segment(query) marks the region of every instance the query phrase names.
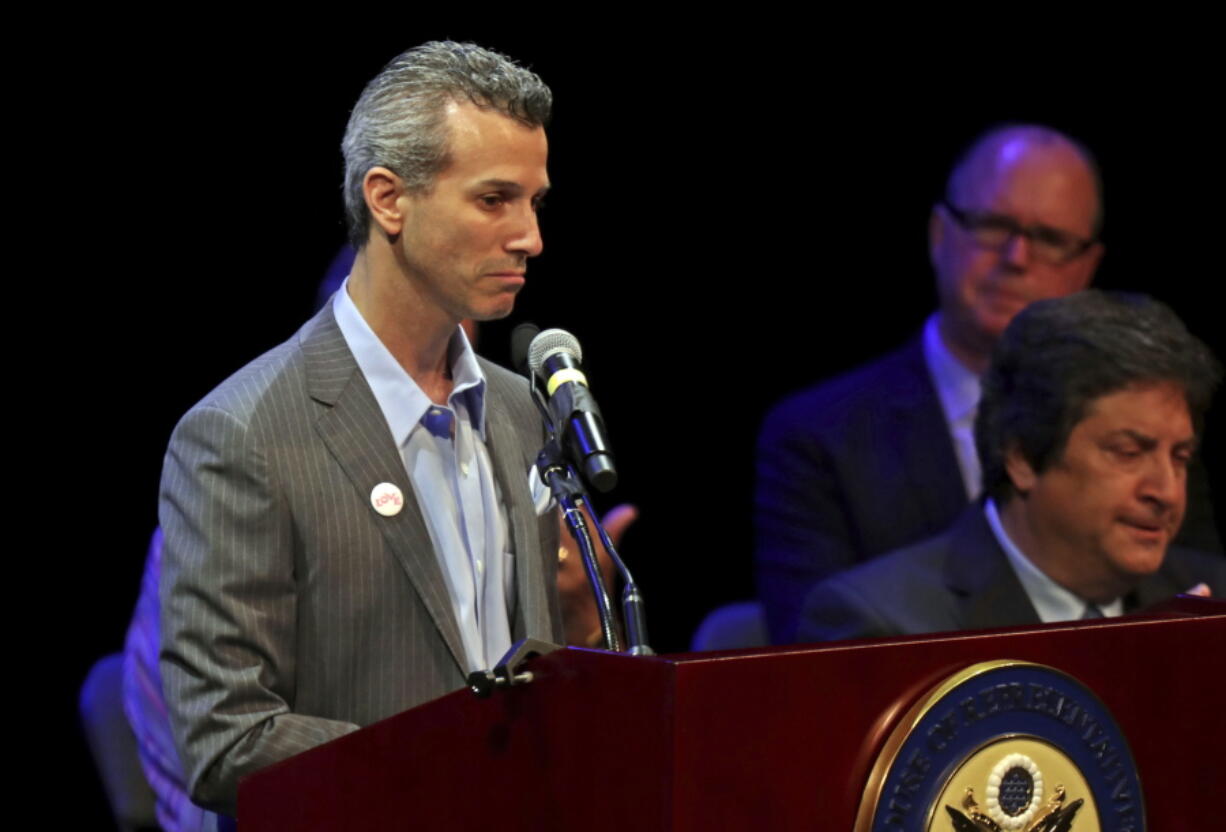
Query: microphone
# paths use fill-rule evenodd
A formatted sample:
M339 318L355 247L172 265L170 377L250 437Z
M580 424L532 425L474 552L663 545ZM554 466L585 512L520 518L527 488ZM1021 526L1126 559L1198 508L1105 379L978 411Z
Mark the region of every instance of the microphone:
M587 380L581 368L582 350L576 338L565 330L549 329L534 335L528 349L528 363L532 372L545 386L550 410L557 428L561 433L560 440L565 453L591 486L601 493L611 490L617 484L617 473L600 411L588 388Z
M532 342L540 331L539 327L529 322L524 322L517 325L513 330L511 336L511 366L517 372L523 374L530 374L528 356L530 347Z

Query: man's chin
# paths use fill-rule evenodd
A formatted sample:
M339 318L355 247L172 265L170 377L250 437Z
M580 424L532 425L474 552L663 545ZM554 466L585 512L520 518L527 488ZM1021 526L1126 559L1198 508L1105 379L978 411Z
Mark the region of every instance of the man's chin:
M500 320L509 316L514 311L515 294L507 294L492 299L476 308L471 309L469 317L478 322Z
M512 313L513 309L513 304L509 304L504 308L493 309L477 313L472 316L473 320L480 322L489 322L504 319Z
M978 332L984 343L993 346L1000 338L1012 320L1026 306L1024 302L1010 302L999 301L986 304L976 311L976 324Z
M1133 540L1117 548L1111 560L1119 573L1135 580L1154 574L1160 569L1164 561L1168 543L1165 535L1160 539Z

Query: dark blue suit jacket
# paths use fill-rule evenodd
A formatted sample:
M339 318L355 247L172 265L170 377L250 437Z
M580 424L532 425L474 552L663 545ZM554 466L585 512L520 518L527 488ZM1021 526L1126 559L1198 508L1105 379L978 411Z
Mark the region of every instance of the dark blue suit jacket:
M877 559L823 581L807 596L797 637L803 641L824 641L960 630L974 630L1041 623L1037 613L987 523L980 504L969 506L950 530L930 540ZM1125 599L1126 612L1146 608L1187 590L1203 580L1217 596L1226 592L1226 558L1171 546L1160 570L1142 580Z
M850 373L787 398L768 415L759 439L755 507L757 585L774 643L792 642L804 597L819 581L838 571L946 531L967 505L967 497L944 415L924 359L921 334L896 351ZM1190 471L1188 510L1179 543L1198 549L1220 551L1203 469L1196 464Z
M968 502L944 417L924 361L921 340L918 336L897 351L849 374L786 398L767 417L759 439L755 509L757 582L774 642L791 642L804 597L819 580L864 560L939 533L949 526Z

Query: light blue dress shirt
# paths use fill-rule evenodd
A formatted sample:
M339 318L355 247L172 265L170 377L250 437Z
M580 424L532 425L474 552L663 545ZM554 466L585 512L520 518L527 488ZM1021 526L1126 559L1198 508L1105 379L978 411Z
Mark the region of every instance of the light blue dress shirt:
M990 497L984 507L986 519L1042 622L1048 623L1082 619L1085 615L1088 602L1054 581L1038 568L1010 538L1003 526L996 504ZM1098 606L1104 617L1120 616L1123 612L1123 600L1118 598L1108 604Z
M936 389L951 437L968 500L975 500L982 491L982 475L974 439L974 424L981 392L980 378L960 362L946 346L939 333L938 316L934 313L926 322L922 339L925 362Z
M492 668L511 645L510 622L515 606L514 556L510 549L508 518L486 446L485 423L486 381L464 331L458 326L447 351L454 384L446 405L434 404L373 332L349 296L347 279L332 301L337 324L382 411L401 455L446 581L467 658L469 671ZM539 481L532 482L539 514L542 508Z

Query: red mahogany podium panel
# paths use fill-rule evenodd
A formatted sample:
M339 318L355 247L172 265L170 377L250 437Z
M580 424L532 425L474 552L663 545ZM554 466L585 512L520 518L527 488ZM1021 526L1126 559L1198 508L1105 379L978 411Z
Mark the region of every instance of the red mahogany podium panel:
M1151 830L1218 828L1223 746L1223 693L1226 680L1226 602L1182 597L1150 615L975 633L957 633L770 649L638 658L598 651L565 649L529 662L535 681L479 699L464 689L263 770L242 782L238 815L242 832L313 830L480 829L499 830L851 830L877 754L908 708L936 684L976 662L1007 659L1047 664L1076 678L1094 692L1120 724L1137 764Z

